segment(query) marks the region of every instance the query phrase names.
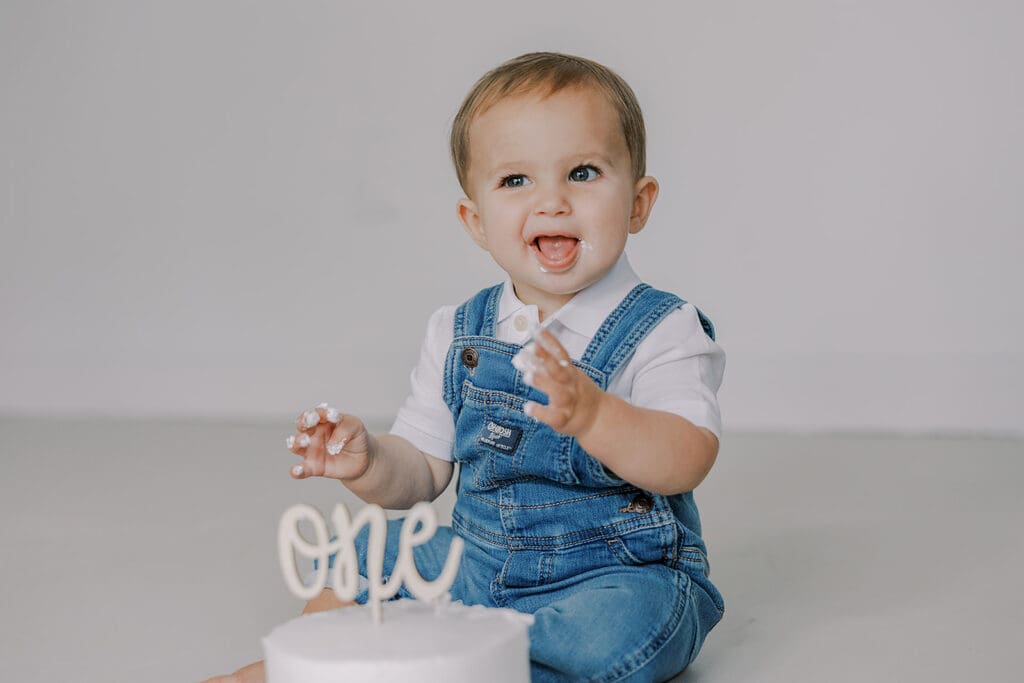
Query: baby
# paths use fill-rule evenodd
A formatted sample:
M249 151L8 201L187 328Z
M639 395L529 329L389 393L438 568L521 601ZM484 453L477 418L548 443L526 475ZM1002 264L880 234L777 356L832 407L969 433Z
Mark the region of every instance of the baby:
M721 425L716 395L725 364L711 324L692 304L641 283L623 252L628 236L643 230L658 194L658 181L645 174L645 131L640 108L630 87L608 68L580 57L535 52L507 61L482 77L470 92L453 122L450 151L464 193L456 212L469 235L508 274L503 283L479 292L461 305L443 307L431 316L409 394L389 434L370 435L358 418L323 404L301 415L288 447L303 460L290 471L295 478L323 476L337 479L365 501L400 510L437 497L449 484L456 461L460 466L452 524L416 550L416 563L426 578L439 574L454 534L465 540L462 565L451 590L453 599L472 604L513 608L536 617L530 632L532 680L652 681L671 678L691 662L724 609L721 595L711 582L693 491L715 462ZM306 606L311 612L342 605L329 589ZM237 671L231 680L263 680L261 663ZM397 545L389 542L383 575L395 561ZM365 556L365 533L356 542L361 556Z

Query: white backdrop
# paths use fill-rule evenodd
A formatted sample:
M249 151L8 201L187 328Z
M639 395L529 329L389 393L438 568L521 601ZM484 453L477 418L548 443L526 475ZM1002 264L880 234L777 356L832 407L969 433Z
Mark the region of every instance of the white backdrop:
M1024 4L992 1L561 2L486 3L50 2L4 0L0 7L0 414L285 417L324 399L371 420L388 420L402 399L428 314L500 278L496 266L463 234L453 211L459 192L447 155L447 129L464 93L484 70L522 52L543 49L582 54L611 65L634 86L648 119L650 170L663 189L649 225L628 247L634 265L646 280L696 302L715 322L730 359L721 396L727 429L1024 432L1020 419L1024 366L1021 259L1024 185L1024 96L1022 84Z

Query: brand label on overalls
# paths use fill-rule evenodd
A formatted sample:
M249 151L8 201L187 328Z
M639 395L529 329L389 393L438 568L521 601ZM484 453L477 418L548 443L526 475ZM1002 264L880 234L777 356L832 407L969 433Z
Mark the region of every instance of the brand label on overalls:
M503 453L510 453L514 452L518 445L522 435L522 430L516 427L503 425L489 420L484 426L478 438L478 442L483 444Z

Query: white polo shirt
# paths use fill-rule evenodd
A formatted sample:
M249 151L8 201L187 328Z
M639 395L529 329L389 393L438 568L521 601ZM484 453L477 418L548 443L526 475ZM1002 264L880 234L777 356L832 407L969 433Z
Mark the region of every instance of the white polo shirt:
M666 316L641 342L632 356L611 379L608 391L636 406L677 414L721 437L721 419L717 396L724 372L725 354L721 347L705 335L693 304L687 304ZM411 392L405 400L391 429L391 433L405 438L422 451L437 458L450 461L454 436L454 419L443 398L443 374L447 353L454 337L454 314L457 306L444 306L430 316L418 363L411 373ZM549 331L558 339L572 358L579 360L602 323L632 289L641 282L624 254L601 280L580 292L550 317ZM497 311L496 339L522 345L528 340L530 330L539 322L537 305L525 305L516 296L510 279L506 278Z

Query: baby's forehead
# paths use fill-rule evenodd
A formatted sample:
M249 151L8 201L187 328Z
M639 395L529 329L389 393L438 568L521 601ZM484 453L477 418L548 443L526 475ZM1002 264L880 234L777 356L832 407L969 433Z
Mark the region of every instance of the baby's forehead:
M549 84L537 84L507 92L499 92L485 98L471 120L471 124L485 116L494 109L508 104L524 108L543 108L551 99L566 96L573 96L572 101L581 108L602 110L617 118L618 114L617 109L611 97L597 86L584 83L579 83L555 88Z
M599 144L616 148L627 146L624 129L617 110L606 94L593 87L572 87L557 90L537 89L509 94L481 109L470 123L470 145L486 140L488 148L494 145L514 145L524 140L550 137L552 142L560 146L584 140L590 145Z

